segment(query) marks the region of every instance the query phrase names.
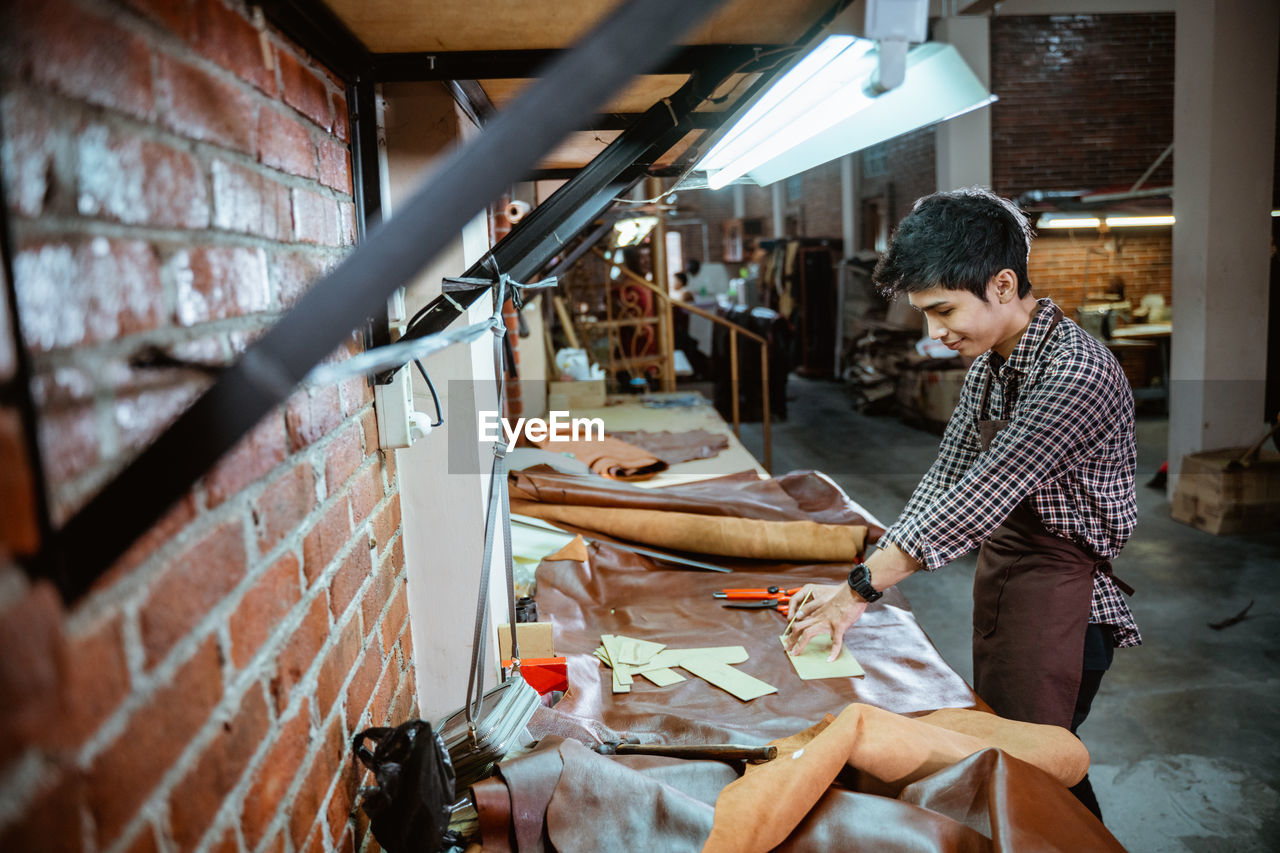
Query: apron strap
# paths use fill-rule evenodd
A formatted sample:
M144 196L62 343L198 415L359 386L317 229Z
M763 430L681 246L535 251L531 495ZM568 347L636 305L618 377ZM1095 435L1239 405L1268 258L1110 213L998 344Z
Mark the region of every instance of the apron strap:
M1038 359L1054 330L1064 317L1062 310L1058 306L1052 305L1052 318L1049 325L1033 356L1033 361ZM992 372L988 363L984 384L979 403L978 413L978 420L982 420L987 408L991 383ZM1003 409L1008 408L1006 399Z
M1108 575L1120 590L1130 597L1135 594L1135 589L1130 585L1115 575L1112 569L1112 563L1108 560L1100 560L1095 563L1095 570L1105 575Z

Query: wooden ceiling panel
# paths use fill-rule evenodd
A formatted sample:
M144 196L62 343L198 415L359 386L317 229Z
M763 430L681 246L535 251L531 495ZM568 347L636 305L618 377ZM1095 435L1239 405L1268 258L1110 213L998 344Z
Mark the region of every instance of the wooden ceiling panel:
M601 113L641 113L647 110L655 103L675 92L688 78L683 75L649 75L634 79L624 91L610 100ZM532 80L527 79L480 80L491 101L499 109L505 108Z
M616 0L526 0L517 4L508 0L323 0L374 53L436 51L540 49L569 47L617 5ZM831 4L832 0L730 0L706 24L683 42L690 44L777 44L796 40Z
M539 163L538 168L543 170L574 168L580 168L593 159L611 142L620 135L621 131L579 131L572 134L563 141Z

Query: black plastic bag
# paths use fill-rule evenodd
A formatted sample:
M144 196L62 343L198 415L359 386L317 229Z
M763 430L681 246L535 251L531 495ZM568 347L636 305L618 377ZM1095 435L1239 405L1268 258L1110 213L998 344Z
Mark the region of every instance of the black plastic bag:
M374 773L378 785L361 788L361 806L370 819L375 839L388 853L436 851L451 849L462 839L449 830L450 808L455 799L455 778L453 768L440 736L423 720L411 720L393 728L369 728L353 736L352 748L361 763ZM375 742L372 751L363 744L368 738Z

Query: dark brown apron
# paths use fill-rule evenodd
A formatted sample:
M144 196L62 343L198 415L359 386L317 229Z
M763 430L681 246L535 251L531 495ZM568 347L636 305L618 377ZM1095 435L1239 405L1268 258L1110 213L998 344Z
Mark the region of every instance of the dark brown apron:
M1084 639L1091 607L1094 570L1108 571L1110 566L1081 547L1046 530L1027 496L981 546L974 586L973 637L974 691L998 714L1009 719L1070 727L1081 680ZM989 372L981 396L977 424L982 450L988 450L994 437L1008 424L1008 419L983 420L989 400L991 378ZM1063 316L1057 307L1040 349ZM1006 398L1005 412L1013 408Z

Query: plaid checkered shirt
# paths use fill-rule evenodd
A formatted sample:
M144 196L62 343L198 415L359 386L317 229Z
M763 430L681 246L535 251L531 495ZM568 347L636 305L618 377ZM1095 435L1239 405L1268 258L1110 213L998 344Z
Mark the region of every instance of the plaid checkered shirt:
M1053 302L1045 298L1007 361L992 350L978 357L968 371L957 406L945 430L938 457L916 489L897 522L878 540L881 548L891 542L933 571L966 553L985 541L1023 499L1030 496L1033 508L1049 532L1073 542L1100 559L1114 559L1131 535L1137 520L1135 487L1136 451L1133 395L1122 369L1109 350L1066 318L1050 332ZM1112 576L1095 570L1090 622L1108 626L1117 647L1130 647L1142 643L1137 624ZM981 451L976 423L979 418L1010 420L985 453ZM986 376L992 379L986 413L978 411Z

